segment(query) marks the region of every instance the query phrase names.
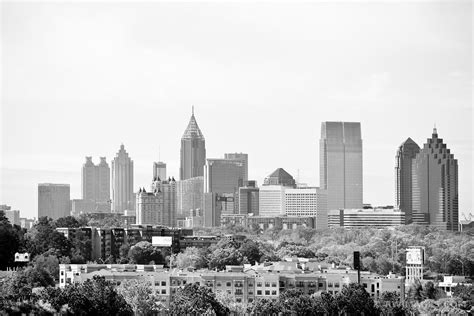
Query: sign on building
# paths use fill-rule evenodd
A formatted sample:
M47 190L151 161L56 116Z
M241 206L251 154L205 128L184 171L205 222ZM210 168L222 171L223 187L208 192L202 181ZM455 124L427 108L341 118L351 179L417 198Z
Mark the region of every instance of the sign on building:
M408 264L412 264L419 265L423 264L424 259L424 255L423 248L419 247L417 248L408 248L406 252L406 263Z
M19 252L15 253L15 262L29 262L30 260L30 258L29 253L17 253Z
M170 236L153 236L152 239L152 245L158 247L171 247L172 245L172 237Z

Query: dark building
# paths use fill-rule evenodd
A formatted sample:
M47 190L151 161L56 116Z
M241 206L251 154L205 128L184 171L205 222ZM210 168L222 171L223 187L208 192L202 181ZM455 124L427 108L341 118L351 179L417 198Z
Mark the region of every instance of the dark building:
M206 160L205 139L196 121L194 114L194 109L193 107L192 115L188 125L181 139L180 166L180 180L184 180L200 176L203 176L203 170Z
M410 137L406 141L401 144L397 152L396 159L395 173L396 199L396 208L406 213L405 214L405 220L406 224L412 223L412 164L414 159L421 149Z
M238 212L239 214L244 215L250 214L259 215L259 189L256 185L255 181L248 181L246 186L239 188L238 200L239 198L238 207L239 207Z
M457 231L459 222L458 213L458 165L457 160L438 135L436 128L434 128L432 137L428 139L421 150L413 161L412 172L412 205L413 211L412 215L414 223L425 224L427 223L445 230Z

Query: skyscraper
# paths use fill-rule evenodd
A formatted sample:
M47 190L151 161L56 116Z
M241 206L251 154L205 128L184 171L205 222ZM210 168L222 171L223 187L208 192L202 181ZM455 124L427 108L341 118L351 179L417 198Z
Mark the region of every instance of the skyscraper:
M189 215L191 210L203 209L203 197L204 177L201 176L179 181L177 183L177 217L183 218Z
M135 210L135 196L133 192L133 162L124 148L123 143L115 158L111 161L112 169L111 181L112 201L112 210L116 213L124 213L125 210Z
M459 219L458 216L458 167L457 160L444 143L442 139L438 137L437 129L434 127L432 136L424 145L413 161L412 170L412 194L413 222L417 223L421 221L438 227L445 230L457 231Z
M88 211L110 211L110 169L105 157L100 157L100 163L96 166L92 161L92 157L86 157L86 161L82 168L82 184L81 189L83 202L92 205L92 209Z
M207 159L204 169L204 192L207 193L213 192L214 193L235 193L239 187L243 186L243 179L245 171L243 162L241 160L225 159Z
M166 180L167 176L166 169L166 163L162 162L154 162L153 165L153 178L156 179L160 178L162 180Z
M420 151L420 147L410 138L409 138L399 146L396 156L395 176L396 184L395 182L396 190L396 208L406 213L405 214L405 218L406 224L410 224L412 221L412 163L416 155Z
M176 208L177 196L177 192L176 190L177 184L174 178L167 178L169 180L153 181L152 185L152 189L155 194L160 196L161 209L162 213L162 225L172 227L176 227L176 214L177 206Z
M56 184L45 183L41 184L38 184L38 217L46 216L52 218L53 220L70 215L70 188L69 184Z
M320 152L320 189L327 190L328 200L328 210L336 209L355 208L362 208L363 200L362 152L361 125L357 122L322 122L321 127Z
M239 209L238 214L245 215L252 214L259 215L259 189L256 185L256 181L247 181L244 187L240 187L238 196L239 202L238 200Z
M290 187L295 187L296 183L293 177L287 172L282 168L278 168L271 174L264 179L264 186L269 185L280 185Z
M203 168L205 164L206 158L205 139L196 121L194 114L194 109L193 107L192 115L188 125L183 135L181 140L180 163L180 180L184 180L195 177L203 176Z
M243 172L244 170L243 176L243 180L245 184L248 180L248 154L244 153L225 153L224 156L225 159L233 160L237 160L242 162L243 164Z

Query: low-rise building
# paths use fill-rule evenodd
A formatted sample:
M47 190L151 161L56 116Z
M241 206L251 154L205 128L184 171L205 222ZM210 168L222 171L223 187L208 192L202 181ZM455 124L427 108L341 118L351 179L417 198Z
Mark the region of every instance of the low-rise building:
M291 262L276 263L240 266L227 266L225 271L213 271L209 270L187 271L175 269L169 270L157 265L84 265L60 264L60 288L75 282L83 282L88 279L92 279L95 275L99 275L116 284L132 279L142 280L151 284L153 289L164 304L169 304L178 289L190 283L198 283L209 288L214 292L224 291L238 302L251 303L255 300L264 298L276 301L281 293L287 289L296 288L300 289L306 294L325 292L335 294L341 291L344 285L357 282L357 271L346 269L329 269L305 270L300 268L297 263ZM396 291L404 298L404 278L391 275L385 277L367 272L361 272L361 283L374 299L386 291Z
M329 210L328 213L328 227L339 227L352 228L372 226L373 227L381 227L400 226L405 224L405 212L397 209L375 208L371 209L351 209Z

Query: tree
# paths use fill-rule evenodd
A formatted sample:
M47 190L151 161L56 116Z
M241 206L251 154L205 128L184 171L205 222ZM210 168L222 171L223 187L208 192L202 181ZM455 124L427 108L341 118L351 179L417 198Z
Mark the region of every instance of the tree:
M279 315L281 312L281 307L278 303L268 299L262 298L264 299L257 299L249 308L252 315L258 315L267 316Z
M360 315L362 314L367 316L372 315L378 315L378 312L373 300L361 284L352 283L347 286L345 285L341 291L335 295L335 302L338 308L338 312L347 314L352 315Z
M35 267L46 270L55 280L59 280L59 261L57 257L53 254L49 254L47 251L46 253L36 256L33 262Z
M251 239L246 239L242 244L239 249L239 250L243 257L247 259L249 263L253 264L256 262L258 263L263 255L261 251L258 243Z
M303 293L301 290L292 288L294 289L289 289L281 293L278 301L280 306L281 312L285 315L307 315L309 316L314 314L315 305L315 301L308 295Z
M20 242L20 236L18 230L10 224L4 213L4 211L0 211L0 270L4 270L8 267L14 266L14 257L15 253L19 250Z
M102 277L94 276L93 280L87 280L82 283L75 283L67 286L63 289L53 288L44 289L40 294L40 298L45 302L50 304L58 312L62 309L66 309L67 313L71 313L81 315L133 315L133 311L127 303L122 295L117 292L113 285Z
M40 217L37 224L27 233L27 243L29 252L34 256L45 252L49 250L53 251L57 257L66 256L70 256L72 246L70 241L62 234L56 231L53 223L52 219L45 217Z
M453 290L453 296L456 297L460 298L466 305L466 309L469 310L473 307L474 307L474 286L472 285L468 286L464 285L457 285Z
M206 268L208 264L206 259L207 253L206 249L202 248L190 247L184 250L183 252L179 253L175 256L174 262L178 268L183 269L190 268L199 269Z
M117 288L117 292L123 296L125 300L132 309L135 315L147 315L161 311L164 307L164 305L160 303L157 295L155 295L152 287L150 282L145 280L128 280L121 283L119 287Z
M379 298L376 302L376 305L381 315L386 316L401 316L409 314L409 308L405 307L398 292L382 292Z
M145 264L149 264L152 260L156 264L160 263L164 263L164 258L161 252L149 242L145 241L141 241L136 244L130 248L128 255L130 263Z
M53 278L48 271L40 267L34 266L30 266L25 269L19 270L14 273L7 281L5 285L7 295L9 299L16 300L24 300L28 301L32 298L32 294L33 288L42 287L54 286L55 283Z
M185 287L178 290L170 305L170 314L175 315L190 315L188 314L197 315L202 314L209 315L215 313L215 315L226 315L229 313L229 309L223 305L216 299L215 295L211 290L196 283L191 284L186 284Z
M219 248L213 251L209 256L209 269L216 269L221 270L225 269L225 265L239 265L243 262L243 257L239 250L232 247L228 248Z
M75 217L71 216L65 216L67 217L62 217L57 219L54 223L55 227L60 227L73 228L81 227L81 224Z

